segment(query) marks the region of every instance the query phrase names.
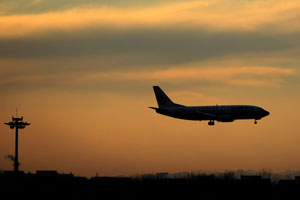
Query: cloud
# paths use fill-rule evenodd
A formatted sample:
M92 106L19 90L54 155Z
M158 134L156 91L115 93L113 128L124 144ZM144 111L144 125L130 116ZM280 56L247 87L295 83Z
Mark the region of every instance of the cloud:
M0 60L35 60L40 63L41 68L47 71L66 72L77 70L105 69L110 70L160 68L167 68L180 64L211 60L219 60L229 57L239 58L249 56L255 59L263 57L270 60L287 58L296 59L300 52L300 32L287 32L285 28L278 32L274 31L269 27L286 25L297 26L296 20L298 15L293 9L298 7L296 2L289 2L283 5L283 1L229 1L216 0L212 1L198 1L167 3L149 6L133 7L108 7L110 6L80 7L61 11L36 14L29 14L0 16ZM243 14L247 16L254 15L244 19L247 21L238 26L237 20L241 20ZM251 24L246 19L255 21L256 25L249 29L243 27ZM216 29L210 26L218 26L219 23L221 27ZM208 26L201 22L207 20ZM266 63L254 63L262 66ZM269 14L275 17L268 19ZM225 20L229 15L232 19ZM277 23L279 17L281 23ZM261 22L265 19L269 22ZM53 60L57 60L56 64ZM283 12L279 15L274 15Z
M299 10L300 6L300 2L296 1L285 1L281 0L269 1L248 1L243 3L234 1L216 0L212 1L195 1L168 3L148 7L119 8L103 6L90 7L86 8L79 7L61 11L36 14L28 14L18 15L0 16L0 37L19 37L30 34L37 33L44 33L51 30L70 31L92 27L109 27L119 29L130 29L134 27L157 27L174 26L183 28L188 27L201 27L210 30L224 31L225 30L244 30L251 31L259 29L263 27L267 27L271 30L278 32L291 32L300 30L300 24L298 22L300 18Z
M212 86L225 87L232 86L254 88L260 87L262 88L286 86L290 78L297 76L296 69L285 67L279 67L252 65L244 61L234 60L222 60L215 62L198 62L186 64L178 64L168 68L158 67L141 67L140 69L127 67L121 70L94 68L84 67L86 63L81 67L79 61L74 60L74 62L66 61L73 66L65 68L63 63L50 62L48 67L43 67L39 65L45 65L44 62L32 64L29 60L27 66L20 67L22 63L26 64L26 62L22 61L14 63L7 62L8 68L3 68L0 81L0 89L3 91L27 90L38 89L46 90L51 89L59 90L74 89L80 91L108 91L106 90L121 91L138 90L144 87L155 84L176 85L182 87L192 87L194 84L202 87ZM19 68L14 69L8 66L19 66ZM62 66L62 68L54 66Z
M163 4L131 7L91 6L81 7L35 14L19 14L0 16L0 48L1 88L24 87L24 83L31 87L54 86L80 86L111 81L122 82L151 81L155 80L173 82L177 80L202 82L253 87L272 87L282 85L286 77L293 75L297 66L297 60L300 52L298 24L300 4L296 1L288 2L278 0L274 1L234 1L215 0L209 1L168 2ZM229 60L243 60L239 65L228 65ZM219 61L216 65L210 64Z
M51 32L43 36L35 36L23 38L0 39L0 58L12 58L16 59L25 58L47 58L58 57L56 58L69 57L97 56L103 61L102 57L108 57L115 56L114 60L126 57L130 57L134 60L144 60L144 63L160 64L190 62L227 56L240 56L244 54L266 55L268 53L278 51L284 51L288 49L293 49L299 52L299 34L267 34L263 32L208 32L202 29L187 29L183 30L175 28L166 27L161 29L136 29L124 31L116 31L112 29L100 29L84 30L72 33Z
M291 53L284 56L288 58L297 58L300 52L300 31L291 32L281 26L295 27L299 24L297 20L298 12L294 12L294 8L298 8L296 2L289 2L283 5L283 1L228 1L216 0L214 1L196 1L176 3L166 3L153 6L119 8L104 6L83 8L79 7L62 11L31 14L0 16L0 59L12 59L16 60L27 59L35 60L45 59L43 68L49 68L46 59L50 62L54 59L82 58L80 62L75 64L72 69L82 63L85 69L96 68L118 69L127 68L165 68L182 63L220 59L225 57L260 56L275 58L273 53L277 53L276 58L281 57L280 53L290 51ZM245 23L238 22L243 14L250 17L245 17ZM97 56L99 61L90 65L91 56L94 61ZM273 26L280 26L280 31L273 31ZM255 26L251 25L250 20L255 21ZM242 27L248 25L253 27L249 29ZM210 26L220 26L218 29ZM58 66L49 66L54 69ZM274 18L268 18L270 14Z
M168 3L169 2L175 3L176 2L183 2L186 0L153 0L149 1L137 0L113 0L115 1L107 0L78 0L74 1L66 0L1 0L0 5L0 11L1 9L4 15L30 14L36 14L48 12L53 12L62 11L74 8L92 8L99 7L104 6L102 7L127 8L139 8Z
M199 68L195 67L173 68L171 69L141 72L119 72L95 73L80 77L78 80L83 82L96 80L117 81L136 81L165 82L178 82L176 83L196 81L213 82L219 84L233 85L237 86L260 87L277 87L281 85L285 77L290 76L294 74L294 69L285 69L277 67L248 66L246 67L213 67L205 68L201 67Z
M33 5L39 4L43 2L43 0L32 0L30 4Z

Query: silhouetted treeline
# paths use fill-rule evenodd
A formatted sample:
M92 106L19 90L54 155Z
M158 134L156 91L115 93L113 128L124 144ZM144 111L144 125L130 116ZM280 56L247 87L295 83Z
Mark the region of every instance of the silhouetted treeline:
M92 199L96 198L101 199L199 199L203 198L208 199L221 199L225 198L236 199L252 199L256 198L277 199L286 199L291 198L296 199L300 199L300 180L297 176L295 180L282 180L278 182L272 182L270 178L265 178L260 175L247 175L237 178L234 172L228 172L216 175L212 174L196 174L190 173L183 176L176 176L169 178L166 173L152 174L146 174L134 177L93 177L89 179L84 177L77 177L72 174L60 174L54 171L39 171L35 174L30 174L21 173L17 175L8 172L0 174L1 194L9 194L10 196L19 195L23 197L31 197L42 193L43 197L59 198L63 196L87 199Z

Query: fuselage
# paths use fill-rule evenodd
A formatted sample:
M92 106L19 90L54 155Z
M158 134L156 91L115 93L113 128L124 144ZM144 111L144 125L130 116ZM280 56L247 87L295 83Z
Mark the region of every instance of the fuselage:
M259 107L250 105L227 105L205 106L190 106L176 105L178 106L171 107L159 108L155 109L157 113L168 116L181 119L192 120L215 120L221 122L231 122L238 119L253 119L258 120L268 115L270 113Z

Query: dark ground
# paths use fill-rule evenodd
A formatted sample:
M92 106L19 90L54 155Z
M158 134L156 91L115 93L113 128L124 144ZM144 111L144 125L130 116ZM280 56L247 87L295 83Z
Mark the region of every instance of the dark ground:
M45 174L25 174L16 176L12 174L0 174L1 196L32 198L46 199L44 198L58 199L61 197L71 199L145 199L149 200L170 199L259 199L300 199L300 181L296 180L287 180L276 183L272 183L270 179L263 179L259 176L245 176L240 179L236 179L232 177L216 177L212 175L201 175L184 178L160 179L153 177L126 178L110 177L96 177L89 179L82 177L74 177L73 175Z

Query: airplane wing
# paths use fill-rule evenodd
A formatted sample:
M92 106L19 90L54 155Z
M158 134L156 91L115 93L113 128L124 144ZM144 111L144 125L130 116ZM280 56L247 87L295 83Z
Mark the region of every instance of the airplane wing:
M212 117L218 117L216 115L204 112L198 111L194 111L198 114L200 114Z
M160 108L151 107L147 107L155 110L156 110Z

